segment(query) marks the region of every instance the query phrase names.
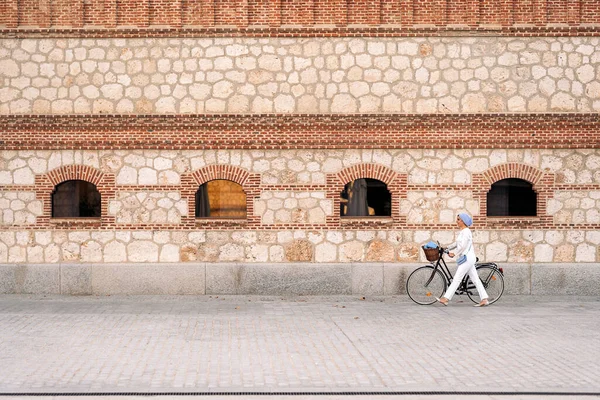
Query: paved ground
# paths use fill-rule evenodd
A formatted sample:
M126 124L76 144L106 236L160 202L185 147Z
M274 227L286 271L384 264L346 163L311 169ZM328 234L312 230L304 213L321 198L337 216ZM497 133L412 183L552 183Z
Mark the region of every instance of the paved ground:
M361 300L355 297L302 298L216 297L51 297L0 295L0 394L42 392L48 393L131 392L425 392L436 391L481 392L600 392L600 298L571 298L507 297L487 308L473 308L469 300L457 297L450 307L415 305L404 297ZM252 399L303 399L311 396L257 396ZM467 399L498 399L504 396L479 395ZM390 396L357 396L355 398L386 399ZM465 397L461 395L441 397L436 398L452 400ZM345 399L349 396L327 396L328 399ZM425 393L413 399L433 398ZM221 397L239 400L247 396ZM549 398L541 394L530 399Z
M372 395L356 395L351 396L343 395L319 395L307 396L303 395L281 396L277 395L273 396L223 396L219 395L205 396L135 396L137 397L126 396L43 396L44 400L71 400L75 399L84 400L127 400L185 400L193 398L195 400L240 400L244 399L255 400L517 400L521 399L528 400L589 400L598 399L598 396L580 395L569 396L541 395L534 396L522 395L454 395L445 396L447 395L427 394L429 395L388 395L384 396ZM23 400L31 397L19 396L0 396L0 400Z

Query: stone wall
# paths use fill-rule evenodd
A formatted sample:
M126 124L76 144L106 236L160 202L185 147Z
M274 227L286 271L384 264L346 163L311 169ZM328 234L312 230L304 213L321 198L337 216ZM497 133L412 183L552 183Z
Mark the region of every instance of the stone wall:
M419 246L431 239L450 244L455 238L455 215L464 209L474 214L476 251L483 259L517 263L600 262L600 240L598 215L600 192L600 150L503 149L349 150L178 150L168 151L146 150L114 151L102 150L0 151L0 161L4 167L0 193L3 229L0 233L0 263L139 262L313 262L317 263L408 262L424 261ZM200 184L191 178L206 168L238 168L242 186L247 193L248 217L223 225L223 221L194 218L194 194ZM49 200L53 187L43 183L48 176L56 182L56 170L68 179L66 168L75 165L96 173L104 209L101 219L92 221L51 218ZM339 217L339 198L345 171L362 171L380 170L396 205L390 217L351 219ZM493 181L488 175L502 178L500 170L515 175L514 164L535 178L534 189L538 191L538 216L526 218L486 217L485 196ZM139 180L141 176L158 176L162 173L171 178L164 180ZM169 230L160 228L169 223Z
M478 216L480 213L480 205L478 200L474 199L471 192L464 192L448 190L441 190L439 191L408 191L406 200L401 200L401 213L407 216L407 222L416 224L429 223L444 223L448 224L454 222L458 213L466 211L473 216Z
M321 263L412 262L426 262L420 246L430 240L437 240L444 244L450 244L455 240L456 232L448 230L417 230L413 231L375 230L350 231L346 230L223 230L219 231L198 229L194 231L108 231L88 230L76 231L42 230L37 231L15 230L0 232L0 263L28 264L35 263L158 263L202 262L273 263L308 262ZM534 230L512 231L482 230L474 226L475 253L483 260L507 263L600 263L600 230Z
M600 109L599 56L600 38L549 38L448 37L444 38L321 38L259 39L245 38L187 39L0 39L0 114L197 113L471 113L567 111L596 112Z
M312 191L314 192L292 192L262 191L260 197L255 202L254 209L256 214L261 217L261 223L266 225L275 224L303 223L320 224L325 224L327 216L333 215L333 201L330 199L326 199L326 192Z
M36 223L36 217L42 215L42 205L41 201L35 199L35 192L14 192L7 191L3 192L0 192L0 225L32 225Z
M592 223L596 224L600 223L600 191L595 190L591 191L557 191L553 199L550 199L548 205L548 213L554 216L554 222L561 224L570 224L575 225L585 223Z
M412 185L459 185L472 183L474 175L483 173L491 168L510 163L522 164L555 175L557 183L563 185L600 184L600 151L596 149L443 149L375 150L369 149L317 150L183 150L172 151L140 150L112 150L0 151L0 185L35 185L35 177L68 165L85 165L105 173L115 174L116 185L141 185L146 186L179 185L183 175L211 165L229 165L260 175L262 185L325 185L328 175L336 174L346 168L362 164L378 164L401 174L407 174L407 184ZM144 179L139 177L151 176L158 179ZM164 172L165 180L157 178Z
M135 192L122 191L117 193L115 200L109 200L108 211L108 215L115 216L115 220L117 224L134 224L145 223L168 224L177 224L181 223L181 215L187 216L188 208L187 200L182 200L179 192L153 192L149 191Z
M447 245L456 238L455 214L466 209L474 216L475 247L480 258L505 264L508 293L598 293L580 278L598 275L600 240L600 120L600 5L594 0L516 2L388 1L286 1L194 2L178 0L134 1L58 1L9 0L0 9L0 293L110 293L402 294L408 271L424 261L420 245L432 239ZM391 196L390 217L341 218L340 194L346 183L363 177L384 182ZM487 217L487 194L493 183L510 177L530 181L537 196L536 217ZM102 196L100 218L52 218L52 191L67 179L92 182ZM201 184L219 181L235 182L235 196L210 199L215 208L236 209L214 218L196 218L195 195Z

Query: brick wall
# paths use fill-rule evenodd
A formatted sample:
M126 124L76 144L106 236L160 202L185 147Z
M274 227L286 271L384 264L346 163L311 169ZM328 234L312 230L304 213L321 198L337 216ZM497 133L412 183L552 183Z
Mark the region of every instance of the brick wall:
M248 24L248 0L214 0L215 25L246 27Z
M599 20L600 10L600 2L593 0L583 0L579 6L581 14L580 15L580 22L586 24L598 24ZM577 6L576 2L572 2L568 4L569 15L573 15L573 19L577 20Z
M7 0L0 4L0 81L0 263L135 262L413 262L424 259L419 246L432 238L448 244L455 238L454 215L465 209L475 216L474 238L477 254L488 260L527 263L600 263L600 117L600 87L596 78L600 30L600 3L596 0L91 0ZM362 177L383 181L391 196L390 217L340 218L340 193L346 183ZM195 219L194 196L201 184L219 179L235 182L244 192L247 215L236 219ZM52 218L51 196L55 186L68 179L84 179L96 185L102 197L100 219ZM530 182L537 196L536 217L487 217L487 194L494 181L516 177Z
M282 0L281 5L281 23L287 25L312 25L314 22L314 6L313 4L314 0Z
M117 0L116 10L117 12L117 24L120 25L147 27L150 22L150 13L149 0ZM161 11L166 12L166 9Z
M183 0L181 5L183 15L182 20L183 25L201 26L210 27L214 26L215 22L215 7L214 0Z
M6 25L10 19L8 11L9 6L9 2L4 2L0 3L0 25Z
M207 149L350 149L424 149L459 149L463 148L478 149L500 148L515 149L596 149L600 141L600 118L598 114L553 114L518 115L511 114L479 115L466 114L458 115L329 115L150 115L18 116L0 116L0 140L3 150L97 149L133 149L140 148L165 150L172 149L200 150Z
M282 25L334 25L340 27L355 24L373 26L385 24L401 24L405 27L424 24L440 26L460 24L474 27L483 24L498 24L505 26L528 24L535 26L560 23L572 25L587 24L598 24L600 20L600 3L596 0L522 0L515 2L490 0L481 2L474 0L244 0L55 0L6 0L1 6L0 24L8 28L19 26L32 26L44 28L52 26L64 26L79 27L83 24L109 28L118 25L145 27L152 25L166 25L177 28L182 25L221 26L234 26L240 28L257 25L276 27Z
M84 18L83 10L84 0L53 0L50 2L51 14L51 20L50 24L53 26L71 26L76 28L83 26L83 16Z
M248 3L248 25L269 25L275 27L281 25L281 19L282 7L281 0L250 0Z
M420 245L432 238L447 244L452 241L456 230L454 220L458 210L468 210L474 217L475 242L478 254L490 260L520 262L600 262L600 214L596 211L600 197L600 154L598 150L467 149L395 150L338 149L287 150L113 150L32 150L28 150L0 152L0 162L5 166L0 174L0 262L67 262L219 261L260 262L313 261L318 262L417 261L421 258ZM215 179L226 179L238 183L246 193L247 217L233 220L194 218L194 195L200 184ZM346 182L360 177L376 179L386 184L392 199L391 216L370 218L340 218L340 191ZM523 179L532 183L537 196L537 215L530 217L486 217L486 195L493 182L510 177ZM101 195L101 217L88 219L52 218L50 197L57 184L70 179L83 179L95 184ZM115 259L114 247L121 249Z
M180 27L182 24L183 13L182 15L182 0L150 0L149 5L149 25L159 25L175 27Z

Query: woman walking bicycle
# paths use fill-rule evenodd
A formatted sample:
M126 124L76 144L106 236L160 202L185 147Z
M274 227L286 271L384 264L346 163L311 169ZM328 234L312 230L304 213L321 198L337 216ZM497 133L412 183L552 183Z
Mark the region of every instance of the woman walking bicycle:
M435 299L446 307L452 298L465 275L468 274L471 280L475 285L481 301L475 307L489 306L488 296L475 268L476 257L474 252L472 234L468 227L472 225L472 219L467 213L459 213L456 220L458 226L461 230L455 243L447 248L455 251L448 253L450 257L458 256L457 260L458 268L452 282L441 299L440 297Z

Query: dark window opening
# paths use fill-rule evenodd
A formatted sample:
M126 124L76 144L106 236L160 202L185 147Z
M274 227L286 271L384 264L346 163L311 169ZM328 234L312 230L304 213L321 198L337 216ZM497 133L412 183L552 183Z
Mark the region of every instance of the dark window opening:
M359 178L347 184L341 194L341 201L340 216L345 217L376 216L391 216L391 195L387 188L387 185L379 180L367 178Z
M499 181L493 184L487 195L487 216L537 216L537 195L533 189L533 185L525 180L514 178L507 178Z
M70 180L58 184L52 194L52 217L57 218L99 218L101 215L101 197L95 185L89 182L78 180Z
M195 200L195 214L196 218L246 218L246 195L241 185L228 180L215 180L202 184L196 193Z

